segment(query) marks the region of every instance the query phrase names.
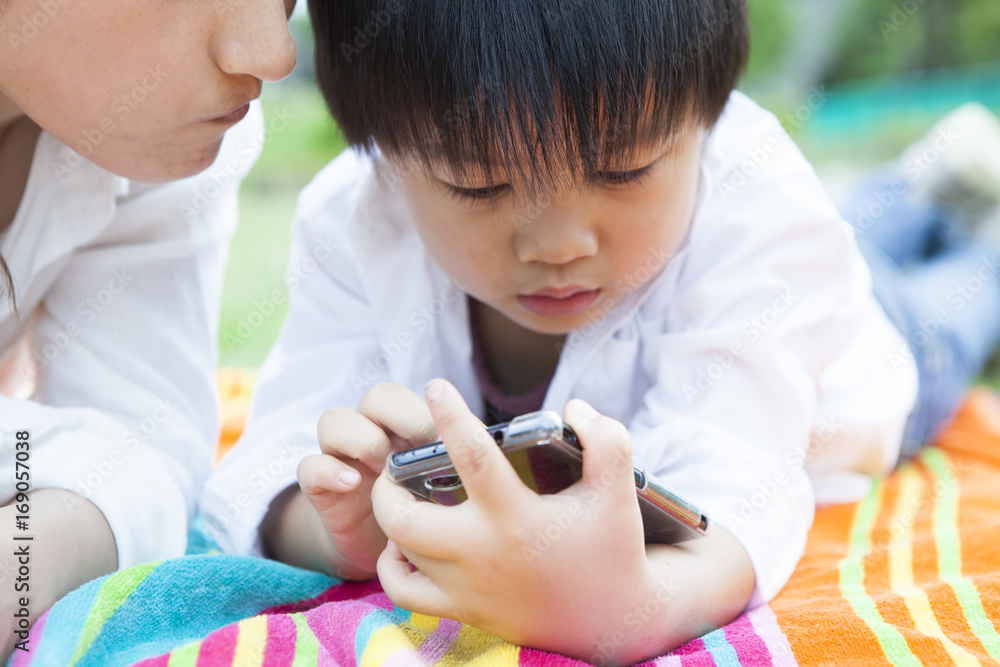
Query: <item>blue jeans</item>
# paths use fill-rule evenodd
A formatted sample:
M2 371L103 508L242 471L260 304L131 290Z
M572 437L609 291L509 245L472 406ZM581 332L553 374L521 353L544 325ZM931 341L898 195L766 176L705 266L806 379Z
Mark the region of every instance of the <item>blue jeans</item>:
M841 208L841 214L854 228L859 249L870 266L876 296L905 339L915 359L919 375L920 390L917 406L908 420L901 456L911 456L951 420L966 390L981 373L1000 340L1000 249L974 240L964 232L958 214L913 197L910 184L894 165L873 173Z

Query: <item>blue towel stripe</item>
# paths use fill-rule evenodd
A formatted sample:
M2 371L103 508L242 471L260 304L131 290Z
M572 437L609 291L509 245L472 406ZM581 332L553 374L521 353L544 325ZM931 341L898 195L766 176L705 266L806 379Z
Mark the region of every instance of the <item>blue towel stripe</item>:
M740 667L740 662L735 648L730 644L726 638L724 629L719 628L701 638L706 648L710 653L715 663L718 667Z

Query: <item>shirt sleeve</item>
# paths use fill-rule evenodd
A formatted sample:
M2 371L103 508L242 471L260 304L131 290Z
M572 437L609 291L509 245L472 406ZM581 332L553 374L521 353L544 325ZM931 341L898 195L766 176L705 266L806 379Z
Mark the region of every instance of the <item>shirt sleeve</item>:
M349 249L343 222L352 214L355 185L366 179L356 178L361 165L350 151L327 167L301 195L293 227L293 238L287 277L290 299L289 311L278 341L262 366L256 381L246 431L215 470L199 502L207 527L224 551L262 556L259 527L275 496L297 483L296 468L303 456L319 452L317 426L321 414L333 405L356 406L359 396L353 382L365 374L362 364L379 353L379 342L368 300Z
M219 301L228 240L237 221L237 186L255 160L260 147L261 115L256 104L247 119L228 134L215 164L200 175L161 186L131 185L128 195L119 200L110 225L94 240L61 260L58 276L40 303L29 331L31 362L38 376L31 400L0 399L0 421L6 431L28 430L31 435L32 488L64 488L90 500L101 510L115 535L119 568L183 554L196 498L209 474L218 433L215 379Z
M815 509L814 489L804 463L813 449L840 446L840 441L816 439L823 381L829 370L866 348L902 341L874 300L868 268L808 164L774 121L765 133L749 134L756 139L728 142L751 154L758 139L763 164L752 163L753 178L740 171L746 163L730 158L733 169L710 171L705 184L705 202L692 227L689 246L670 268L669 287L653 294L639 313L643 339L642 368L650 381L631 427L638 464L705 510L717 526L732 532L746 550L755 570L756 588L751 605L766 603L786 584L802 554ZM883 413L884 433L898 433L912 403L911 377L891 371L883 360L870 365L852 381L859 401L869 392L902 397ZM847 403L834 424L852 424L858 411ZM887 439L877 445L879 455L893 447Z

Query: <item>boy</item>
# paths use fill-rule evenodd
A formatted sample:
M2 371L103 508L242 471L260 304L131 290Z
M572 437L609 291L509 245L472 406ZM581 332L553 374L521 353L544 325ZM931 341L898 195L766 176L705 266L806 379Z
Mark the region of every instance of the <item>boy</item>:
M354 147L323 171L301 197L292 262L317 269L294 283L289 323L262 371L247 433L210 482L202 504L210 527L226 550L256 553L356 580L377 575L392 600L413 611L459 619L517 643L602 662L627 663L666 652L772 598L788 579L804 547L816 502L855 499L867 490L868 476L892 470L918 387L912 358L892 368L886 357L904 342L873 296L868 269L812 171L773 117L733 90L748 54L745 8L739 0L672 0L470 3L322 0L311 5L321 90L346 137ZM528 492L481 428L539 407L561 411L584 447L584 480L558 494L541 497ZM631 473L633 462L709 512L716 525L708 537L673 546L644 544ZM389 452L442 437L470 497L452 509L420 503L379 475ZM325 261L315 261L319 243L337 248Z

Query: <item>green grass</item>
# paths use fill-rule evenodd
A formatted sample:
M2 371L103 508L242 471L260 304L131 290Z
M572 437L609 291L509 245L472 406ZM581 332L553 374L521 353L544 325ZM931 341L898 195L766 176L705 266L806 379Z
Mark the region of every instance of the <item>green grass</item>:
M323 166L343 150L344 143L332 122L319 94L311 88L288 86L269 86L262 98L266 126L271 132L259 160L244 182L240 192L240 222L232 242L223 290L219 340L220 366L258 366L276 339L287 311L287 292L284 279L291 237L291 224L299 192Z

